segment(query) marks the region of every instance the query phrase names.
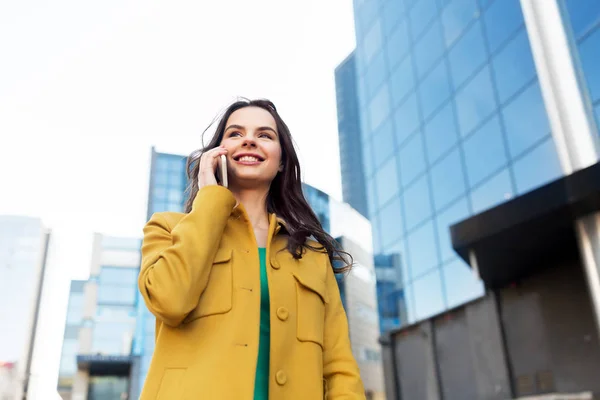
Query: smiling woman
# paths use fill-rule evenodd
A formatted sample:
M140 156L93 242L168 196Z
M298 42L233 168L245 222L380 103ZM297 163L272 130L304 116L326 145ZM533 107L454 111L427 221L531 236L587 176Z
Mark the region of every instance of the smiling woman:
M208 146L193 153L188 159L189 196L184 213L158 213L152 216L144 230L139 288L147 306L157 319L155 350L141 399L173 399L194 398L229 399L365 399L364 389L350 345L347 321L334 273L348 271L353 260L323 228L304 197L300 177L300 167L289 130L269 100L237 101L225 111ZM226 156L228 188L221 186L215 173L220 156Z

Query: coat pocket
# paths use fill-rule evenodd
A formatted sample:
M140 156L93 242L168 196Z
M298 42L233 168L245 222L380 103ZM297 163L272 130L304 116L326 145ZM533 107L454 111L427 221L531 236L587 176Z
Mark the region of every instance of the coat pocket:
M184 393L183 379L187 368L166 368L161 380L161 381L157 395L156 400L177 400L182 398Z
M227 313L232 309L233 283L232 249L219 249L215 257L209 277L207 285L200 298L198 304L194 310L185 318L184 323L187 323L199 318L214 315Z
M326 286L323 280L307 271L301 273L295 272L293 273L296 280L297 300L297 340L304 342L313 342L323 347L324 333L325 305L328 301Z

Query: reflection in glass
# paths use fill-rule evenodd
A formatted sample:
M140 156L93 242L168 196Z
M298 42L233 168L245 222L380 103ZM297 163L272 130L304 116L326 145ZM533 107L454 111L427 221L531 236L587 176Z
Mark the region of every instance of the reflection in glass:
M444 9L442 13L442 20L446 42L446 45L449 46L461 35L470 22L476 18L477 14L477 7L476 0L455 0L450 2Z
M397 170L396 157L392 156L376 173L377 194L379 209L392 198L392 196L398 192L398 181Z
M387 84L383 84L380 88L378 92L374 97L371 102L369 106L369 112L370 128L372 132L375 132L379 126L389 113L390 109L390 103L389 92Z
M420 131L418 131L404 143L399 152L400 169L402 185L406 186L418 176L425 171L426 167L425 156L423 146L423 140Z
M418 280L413 282L415 301L415 314L418 319L424 319L432 316L444 310L445 306L443 295L442 283L440 269L437 268Z
M475 186L483 180L503 166L507 165L507 158L499 118L495 116L487 122L471 136L465 140L463 145L465 153L466 166L468 175L469 183L471 187Z
M441 156L456 144L458 138L458 134L452 108L452 103L448 103L426 124L424 129L426 146L428 154L429 161L432 165Z
M417 100L414 93L407 98L401 106L397 108L394 114L394 118L397 140L396 142L400 147L406 139L414 132L419 125L419 118Z
M589 90L592 101L596 102L600 101L600 25L591 35L585 38L585 39L579 46L581 65Z
M393 103L393 107L396 107L406 96L414 86L414 75L412 64L412 57L408 55L392 73L390 77L391 94Z
M389 65L391 71L402 60L407 53L409 49L408 31L406 21L402 21L395 29L387 39L385 46Z
M373 137L373 155L375 164L374 164L377 169L382 163L386 161L389 156L395 152L394 139L394 134L391 119L386 119L384 123L380 127Z
M379 51L373 58L372 63L368 66L366 70L365 79L367 90L367 95L370 99L374 95L377 90L387 77L387 73L385 64L385 60L383 51Z
M451 308L480 297L485 293L482 281L478 279L471 267L461 259L458 258L442 268L446 292L447 304L449 308Z
M402 1L396 0L386 1L383 7L381 14L383 24L386 35L393 31L399 22L404 20L401 17L404 12L404 6ZM408 35L404 35L405 39Z
M463 136L465 136L492 114L496 108L489 67L486 66L457 94L455 99L460 130Z
M465 193L466 187L464 180L464 174L458 149L456 149L431 168L431 176L433 196L433 202L437 210L441 209Z
M454 87L458 88L477 70L485 63L487 58L481 25L479 20L468 29L468 31L457 42L449 52L448 56Z
M402 225L401 201L399 196L395 196L394 199L381 209L380 214L380 222L382 241L383 239L382 248L386 248L386 246L398 239L402 234L403 230Z
M511 180L508 169L501 170L501 172L494 176L477 189L471 192L471 196L473 211L476 214L511 199L514 195L511 183Z
M523 27L517 36L513 39L496 55L492 61L500 103L503 104L513 95L536 76L536 72L526 29Z
M600 2L596 0L563 0L566 6L568 17L564 19L569 21L574 33L575 38L579 39L590 30L593 26L599 22L600 18Z
M410 230L427 218L431 216L432 210L428 184L427 181L427 176L425 175L412 184L409 188L405 189L404 194L404 201L407 212L405 216L406 222L406 229Z
M563 175L556 151L555 145L550 134L544 141L522 158L514 162L513 167L515 174L515 179L518 193L521 194L525 193L551 181L559 178Z
M536 81L504 108L503 113L510 155L513 159L543 138L550 132L550 128L540 90L539 85Z
M381 47L382 36L381 33L381 29L379 21L376 21L365 36L363 46L364 63L367 67L369 65L372 59Z
M437 7L436 0L419 0L415 6L410 10L410 16L412 35L413 38L418 38L425 30L431 23L432 20L436 15L438 11Z

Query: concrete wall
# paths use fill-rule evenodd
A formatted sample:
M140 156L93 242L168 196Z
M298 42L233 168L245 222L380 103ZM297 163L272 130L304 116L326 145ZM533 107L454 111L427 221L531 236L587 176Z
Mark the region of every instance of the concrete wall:
M499 400L528 395L551 393L570 393L590 391L600 396L600 344L594 324L590 301L581 266L576 262L566 262L555 266L512 287L504 289L430 319L391 333L388 340L382 340L384 366L388 399Z

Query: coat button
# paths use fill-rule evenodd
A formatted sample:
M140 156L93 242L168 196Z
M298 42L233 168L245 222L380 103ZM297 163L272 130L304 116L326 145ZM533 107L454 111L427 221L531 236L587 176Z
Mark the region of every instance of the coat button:
M289 314L288 310L284 307L279 307L276 312L276 313L278 317L281 321L286 321L288 318Z
M287 377L284 371L280 370L276 373L276 382L280 385L285 385L287 381Z
M271 265L273 269L277 270L281 268L280 267L279 263L276 259L272 259L271 261Z

